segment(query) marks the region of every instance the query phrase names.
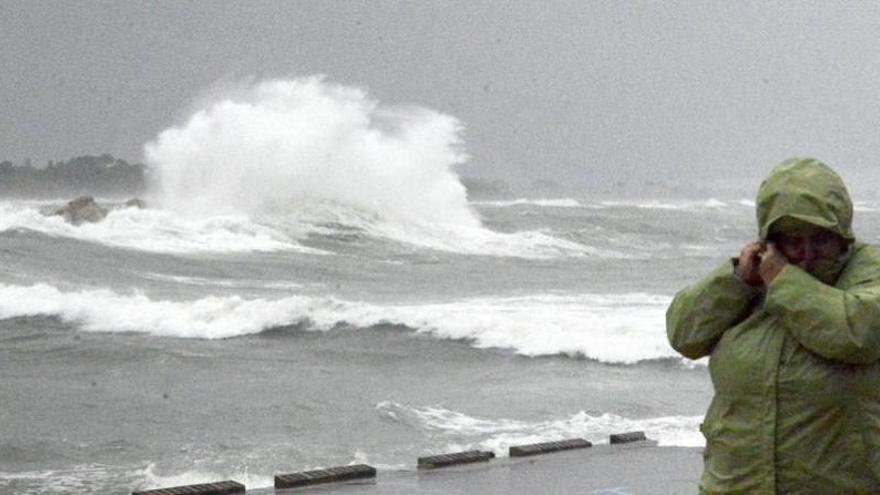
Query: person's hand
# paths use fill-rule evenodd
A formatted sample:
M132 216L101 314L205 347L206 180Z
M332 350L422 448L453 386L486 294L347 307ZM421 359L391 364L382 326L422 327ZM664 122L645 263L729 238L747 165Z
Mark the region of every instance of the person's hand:
M769 285L789 263L788 259L776 246L774 242L768 242L766 250L761 257L759 269L760 276L765 285Z
M736 269L736 273L739 278L749 285L756 287L763 285L763 280L759 272L761 245L758 241L747 245L741 250L738 263Z

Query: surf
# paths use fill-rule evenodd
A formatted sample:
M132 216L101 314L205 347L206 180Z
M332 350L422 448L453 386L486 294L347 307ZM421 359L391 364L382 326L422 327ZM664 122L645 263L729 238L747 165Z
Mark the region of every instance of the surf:
M122 209L111 209L106 218L99 223L87 223L77 226L66 223L62 217L46 215L46 205L35 205L24 202L1 201L0 206L0 232L13 231L30 231L53 237L74 239L119 248L166 254L229 253L287 251L308 254L328 254L320 250L307 247L299 243L294 236L270 226L257 223L242 215L233 214L210 216L203 218L185 218L167 210L126 208Z
M412 304L378 304L326 296L293 295L274 299L208 295L197 299L180 301L154 298L140 291L120 292L105 288L62 289L45 283L30 285L0 284L0 319L37 316L53 316L86 332L128 332L180 338L225 339L294 327L310 331L357 330L387 325L401 327L442 340L464 341L476 349L509 349L520 355L532 357L561 355L618 364L634 364L642 361L679 358L666 343L663 319L670 297L639 293L615 294L540 294L512 297L484 297Z
M509 446L555 441L568 438L585 438L595 444L607 443L608 434L621 431L642 431L661 446L702 447L705 442L698 428L703 416L670 416L634 419L610 413L591 414L582 410L570 416L536 421L527 421L509 418L483 418L436 406L416 406L390 401L383 401L375 406L379 414L391 421L410 425L416 428L439 433L449 437L451 444L448 448L455 450L477 449L494 451L498 456L506 456Z
M257 222L283 223L286 229L308 234L335 224L363 231L370 235L430 249L464 253L535 258L592 254L584 246L540 232L501 233L487 229L469 203L457 170L468 163L462 136L465 127L457 118L425 107L385 105L370 97L364 89L328 82L323 75L303 78L269 80L214 94L203 99L184 121L163 131L145 146L145 160L153 175L149 196L164 208L184 217L201 219L217 215L244 215Z

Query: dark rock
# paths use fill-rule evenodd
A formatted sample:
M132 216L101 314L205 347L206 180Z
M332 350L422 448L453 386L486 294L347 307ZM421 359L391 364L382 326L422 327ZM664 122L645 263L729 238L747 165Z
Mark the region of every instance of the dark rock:
M71 201L64 207L56 211L54 215L62 216L68 222L74 225L79 225L85 222L95 223L99 222L105 218L107 214L107 210L99 206L91 196L81 196Z

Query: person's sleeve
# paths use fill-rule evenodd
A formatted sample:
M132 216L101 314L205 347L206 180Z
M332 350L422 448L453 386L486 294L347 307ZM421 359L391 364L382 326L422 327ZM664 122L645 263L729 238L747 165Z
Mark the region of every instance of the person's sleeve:
M764 309L770 314L778 316L791 336L807 349L827 359L853 364L867 364L880 360L880 285L876 282L861 284L845 290L824 284L796 266L788 264L769 285Z
M672 347L687 358L695 359L709 355L725 330L733 326L748 315L758 290L748 285L734 275L734 261L727 261L705 278L676 294L666 314L667 336Z

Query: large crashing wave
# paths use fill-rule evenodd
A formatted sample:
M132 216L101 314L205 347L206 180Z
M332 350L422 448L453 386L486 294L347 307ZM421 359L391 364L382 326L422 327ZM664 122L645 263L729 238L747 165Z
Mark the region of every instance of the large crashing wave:
M339 224L364 230L371 234L425 247L468 253L536 257L589 252L584 246L537 232L502 234L485 229L468 203L466 190L453 169L467 159L461 144L462 124L453 117L424 108L383 106L360 89L328 83L322 77L267 81L208 101L181 125L167 129L146 146L146 160L155 174L152 194L165 208L197 219L216 214L245 214L252 218L283 217L291 222L319 226Z
M283 210L316 200L332 200L386 217L404 220L422 220L468 226L480 224L468 207L464 188L451 168L466 158L459 148L461 124L452 117L422 108L382 107L359 89L326 83L320 77L306 79L269 81L213 102L191 116L184 125L163 131L146 149L146 159L158 175L159 196L164 204L177 211L198 214L234 211L255 214Z

